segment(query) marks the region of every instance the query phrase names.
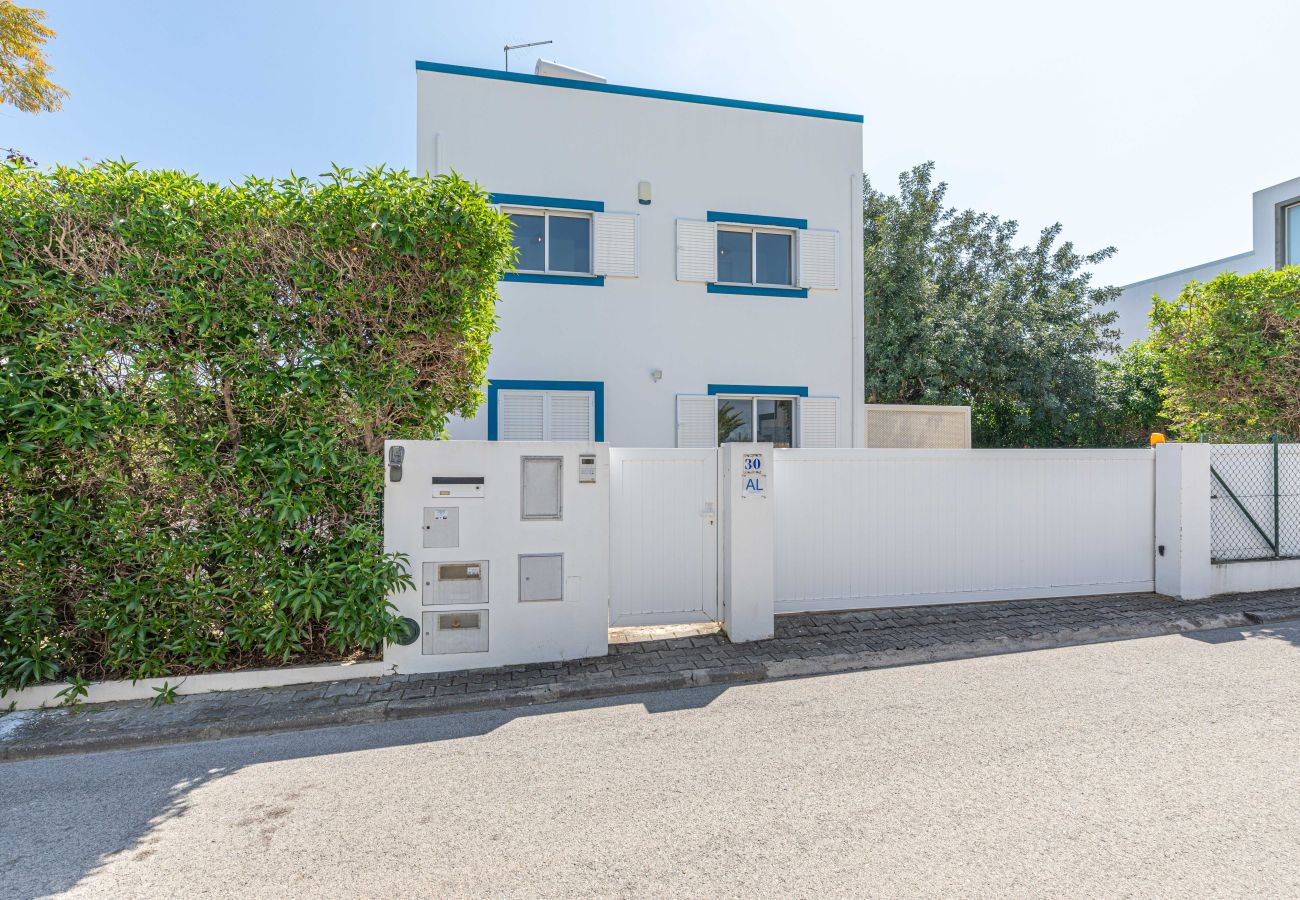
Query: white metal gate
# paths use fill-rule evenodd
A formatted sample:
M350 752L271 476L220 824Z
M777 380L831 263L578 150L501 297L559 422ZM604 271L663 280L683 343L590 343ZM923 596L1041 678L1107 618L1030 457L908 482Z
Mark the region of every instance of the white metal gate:
M610 449L611 624L620 626L703 622L717 619L718 500L717 496L717 449Z

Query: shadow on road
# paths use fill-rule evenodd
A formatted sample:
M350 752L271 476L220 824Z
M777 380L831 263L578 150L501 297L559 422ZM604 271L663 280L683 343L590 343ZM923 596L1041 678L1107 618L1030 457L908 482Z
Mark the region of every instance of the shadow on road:
M69 890L120 853L127 852L140 862L152 855L153 832L166 821L188 814L192 792L252 765L482 736L519 719L638 704L653 715L707 707L727 689L722 685L650 693L339 727L307 732L288 732L166 747L0 763L0 897L41 897ZM283 811L269 798L255 806L259 813L235 823L251 830L265 829ZM105 773L127 772L131 781L129 803L114 802L118 791L103 791Z
M1225 644L1260 639L1280 641L1300 648L1300 623L1283 623L1275 625L1263 625L1238 628L1217 629L1212 631L1190 632L1182 633L1183 637L1205 644Z
M159 825L193 811L191 795L202 787L255 765L477 737L526 718L563 715L573 711L639 705L653 715L706 708L726 691L726 686L710 686L517 708L454 714L300 732L291 732L150 749L61 757L0 764L0 897L36 897L68 891L122 852L141 862L154 853ZM1211 646L1255 640L1281 641L1300 648L1300 622L1182 634L1189 639ZM286 810L291 797L257 797L251 814L233 824L264 834ZM129 790L105 790L106 779L130 779ZM239 861L232 858L229 864L237 870Z

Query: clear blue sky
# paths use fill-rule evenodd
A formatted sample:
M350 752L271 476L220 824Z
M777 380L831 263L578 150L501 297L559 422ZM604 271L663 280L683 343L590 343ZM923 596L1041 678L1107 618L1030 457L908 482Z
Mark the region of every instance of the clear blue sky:
M43 0L57 37L47 49L58 81L72 92L62 112L32 116L0 106L0 145L19 147L43 164L124 157L148 166L183 168L214 180L323 171L330 164L414 166L414 59L499 68L502 44L553 38L544 56L603 74L613 82L863 113L865 117L865 170L877 185L892 186L900 169L934 158L955 202L1018 219L1028 233L1059 219L1082 250L1115 244L1121 254L1098 272L1106 282L1122 283L1249 249L1251 191L1300 175L1300 4L1290 0L1218 2L915 2L861 3L674 0L563 2L269 0L208 2ZM537 51L512 54L512 68L531 70Z

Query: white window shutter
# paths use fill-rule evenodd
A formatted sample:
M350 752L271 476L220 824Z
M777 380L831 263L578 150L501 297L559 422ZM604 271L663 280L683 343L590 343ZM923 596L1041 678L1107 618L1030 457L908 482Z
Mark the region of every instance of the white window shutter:
M715 223L705 221L678 219L676 223L676 278L680 281L713 282L717 281L717 251Z
M808 397L799 399L799 448L813 449L835 448L837 444L837 415L838 397Z
M594 393L587 391L561 391L548 393L549 409L549 433L547 439L554 441L589 441L594 439Z
M545 394L541 392L527 391L501 391L499 395L499 436L502 441L541 441L545 439L544 427L545 421Z
M838 286L839 257L838 248L838 232L831 230L799 230L797 242L798 285L803 288L835 290Z
M679 394L676 398L677 403L676 444L677 448L713 448L718 446L717 435L717 406L716 397L709 395L693 395Z
M594 242L594 274L621 277L638 277L638 216L634 214L593 213Z

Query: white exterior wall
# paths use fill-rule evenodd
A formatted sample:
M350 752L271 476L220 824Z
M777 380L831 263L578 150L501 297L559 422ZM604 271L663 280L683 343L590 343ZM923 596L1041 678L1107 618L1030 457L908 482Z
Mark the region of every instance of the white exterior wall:
M1153 515L1155 484L1154 457L1150 450L776 450L775 503L776 612L792 612L1145 591L1154 585Z
M1122 332L1121 341L1127 343L1144 338L1149 332L1148 318L1154 295L1166 301L1176 298L1186 284L1193 281L1204 282L1224 272L1247 273L1280 266L1283 260L1281 243L1280 209L1300 200L1300 177L1256 192L1252 195L1252 223L1253 247L1246 252L1150 278L1125 286L1116 306L1120 314L1118 324Z
M863 377L861 234L862 125L856 122L575 89L418 70L418 167L430 173L459 172L492 192L603 201L606 212L631 212L640 215L640 276L607 279L603 287L503 282L488 377L492 379L603 381L605 441L621 447L674 447L677 394L706 394L708 384L807 386L809 396L836 395L838 445L860 444ZM839 233L839 289L810 291L806 299L708 294L705 284L676 281L676 219L704 220L709 210L806 219L809 229L833 229ZM450 422L454 439L487 438L486 403L475 418ZM650 181L654 200L646 207L636 202L638 181ZM651 370L662 370L660 382L651 380Z
M384 489L384 552L405 554L415 586L389 595L397 614L421 624L421 637L410 645L385 644L384 666L399 673L446 671L597 656L607 653L609 549L609 470L607 445L569 442L477 442L389 440L385 445L385 460L394 445L405 450L401 482L394 482L386 469ZM524 521L521 515L522 457L558 457L562 457L562 518ZM423 580L424 563L487 563L487 601L443 604L425 603ZM488 649L474 652L428 653L423 645L430 614L485 613ZM525 601L521 599L520 555L547 555L563 553L562 600ZM424 508L455 509L459 522L459 543L453 547L423 547ZM441 496L433 476L483 477L483 496ZM590 454L596 458L595 482L579 482L580 455Z

